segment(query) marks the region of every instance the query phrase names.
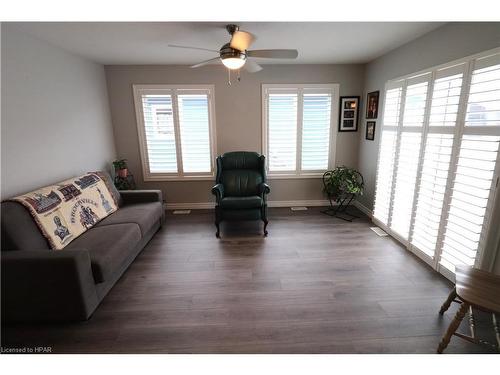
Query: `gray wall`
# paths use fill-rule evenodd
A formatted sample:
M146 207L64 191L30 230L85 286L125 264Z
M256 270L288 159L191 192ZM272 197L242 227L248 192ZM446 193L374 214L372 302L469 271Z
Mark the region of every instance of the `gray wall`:
M210 191L213 181L165 182L143 182L140 162L140 156L132 89L132 84L215 84L215 108L217 143L217 154L235 150L251 150L260 152L262 147L261 94L261 83L340 83L340 95L360 95L363 89L364 69L363 65L266 65L261 72L253 74L242 72L241 83L233 82L233 86L227 86L227 71L221 66L208 66L197 69L192 69L186 66L105 66L115 137L115 142L118 156L128 159L129 166L139 186L145 188L159 188L163 190L168 203L192 203L209 202L213 200ZM321 179L289 179L287 180L270 180L271 190L270 200L279 201L302 200L324 200ZM336 164L354 167L357 165L358 145L357 133L340 133L337 139Z
M372 210L374 197L376 166L381 130L381 123L384 98L383 92L386 81L405 75L500 46L500 23L449 23L367 64L365 72L364 96L368 92L380 90L381 94L379 117L377 121L375 141L368 141L364 139L365 120L358 135L360 144L358 162L358 167L365 178L366 185L365 194L359 201L367 207ZM493 269L495 273L500 274L500 238L498 229L500 225L500 196L498 196L492 219L489 234L484 252L483 267L488 270Z
M111 121L109 111L103 66L90 62L33 37L16 30L14 25L2 24L1 69L2 88L1 95L2 112L1 117L1 198L6 198L89 171L108 168L115 155Z
M500 46L500 23L449 23L403 46L398 48L367 64L365 71L364 98L368 92L380 90L381 94L378 119L376 123L376 132L375 141L366 141L364 132L366 123L364 118L358 134L360 144L358 162L358 167L365 179L366 187L364 196L358 200L368 208L372 209L374 196L376 167L381 130L382 111L384 100L384 85L388 80L428 68Z

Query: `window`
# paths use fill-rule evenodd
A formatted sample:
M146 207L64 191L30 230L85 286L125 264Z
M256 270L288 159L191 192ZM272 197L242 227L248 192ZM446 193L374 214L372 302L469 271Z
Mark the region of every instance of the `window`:
M182 86L158 85L133 85L134 95L141 152L144 180L172 180L213 178L214 174L215 127L213 113L213 86L186 85Z
M268 159L267 164L268 172L271 177L302 177L319 176L334 165L334 142L336 130L336 116L338 104L338 85L262 85L263 109L263 151Z
M500 50L487 53L442 66L433 70L387 83L378 165L374 212L374 221L441 273L452 279L456 265L463 264L481 266L482 252L488 228L490 210L498 184L500 135Z

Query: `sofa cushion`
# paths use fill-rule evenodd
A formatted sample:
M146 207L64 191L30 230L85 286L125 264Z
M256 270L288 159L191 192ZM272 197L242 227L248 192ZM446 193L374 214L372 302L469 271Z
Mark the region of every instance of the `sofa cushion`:
M96 226L84 233L69 244L65 249L84 249L88 250L91 261L92 274L96 283L100 283L111 279L114 272L133 255L133 250L141 239L141 234L139 226L134 223L121 224L102 226Z
M142 203L126 205L122 207L114 213L98 223L98 227L117 224L128 223L135 223L139 225L143 237L161 218L163 206L161 202L149 202L147 203Z
M243 209L258 208L262 207L262 201L261 197L257 196L247 196L243 197L226 197L222 199L221 203L221 207L225 209Z

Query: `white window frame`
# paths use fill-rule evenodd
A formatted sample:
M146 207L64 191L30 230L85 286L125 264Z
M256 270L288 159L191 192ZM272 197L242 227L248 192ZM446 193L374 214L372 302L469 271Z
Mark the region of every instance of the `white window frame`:
M339 102L339 94L340 84L262 84L262 153L267 156L268 154L268 96L269 90L281 89L285 92L291 89L298 89L298 102L302 100L303 90L312 89L326 90L331 92L332 98L330 120L329 154L328 159L328 170L335 167L336 145L338 130ZM268 179L292 179L315 178L321 178L326 170L310 171L312 170L301 171L302 149L302 109L303 103L300 103L297 112L297 140L296 167L295 171L269 171L269 163L266 163L266 171Z
M216 141L215 100L215 85L198 84L180 85L152 84L133 84L133 92L140 151L143 176L143 181L175 181L198 180L213 180L215 176L215 156L217 148ZM210 172L204 172L188 173L183 171L180 127L177 109L178 107L177 100L178 90L182 94L186 91L192 91L192 93L208 93L208 106L210 153ZM142 105L142 94L159 94L167 93L172 96L172 108L176 146L176 152L178 171L177 173L154 173L150 172L145 131L144 117Z
M386 103L385 96L387 90L396 87L406 87L407 81L426 74L432 74L429 90L431 91L438 74L443 70L455 68L464 73L461 97L457 117L457 123L455 127L442 126L428 127L422 130L426 133L437 133L441 132L454 135L450 168L448 172L447 185L444 197L443 209L436 249L435 259L430 259L411 243L411 239L416 209L416 196L418 189L415 190L409 239L404 239L390 228L392 214L389 208L389 221L388 226L373 216L372 221L412 252L450 280L454 281L455 275L438 263L442 252L441 246L444 235L444 227L448 212L448 206L451 200L451 188L453 184L453 176L456 166L454 162L460 149L462 134L491 134L500 135L500 127L481 127L467 127L463 125L468 99L470 81L476 60L500 53L500 48L496 48L412 73L392 79L386 82L384 93L384 108ZM492 180L492 185L484 218L483 229L477 252L474 266L480 268L488 268L492 265L486 263L484 248L486 244L486 238L490 231L491 217L493 209L499 196L498 191L498 182L500 178L500 151L497 156L496 165ZM386 126L381 117L381 130L392 128L400 133L403 129L400 125L393 127ZM377 161L376 184L378 179L379 170L378 170L381 142L379 142ZM419 169L417 175L417 185L423 158L419 156ZM396 149L395 163L397 162L399 145L397 144ZM421 154L425 146L425 140L423 137L421 147ZM402 118L404 111L404 103L399 116ZM430 112L429 102L425 111ZM390 192L394 196L394 185ZM405 94L403 94L402 103L404 102ZM391 196L391 207L393 198ZM430 96L428 91L428 101ZM400 139L398 135L398 143Z

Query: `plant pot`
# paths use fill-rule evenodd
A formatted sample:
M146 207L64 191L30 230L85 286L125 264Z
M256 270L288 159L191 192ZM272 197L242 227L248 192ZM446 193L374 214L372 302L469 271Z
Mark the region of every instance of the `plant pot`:
M128 174L128 168L123 168L125 169L119 169L118 172L118 176L121 178L126 178Z

